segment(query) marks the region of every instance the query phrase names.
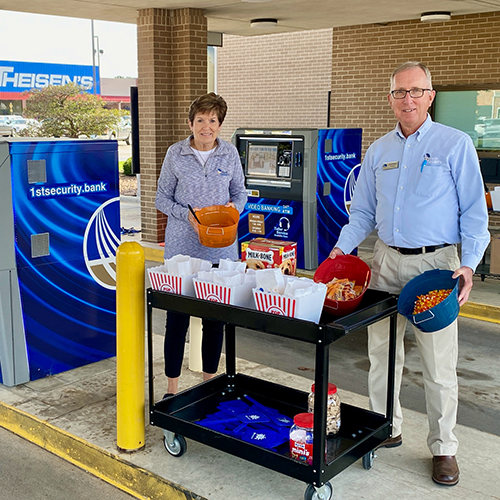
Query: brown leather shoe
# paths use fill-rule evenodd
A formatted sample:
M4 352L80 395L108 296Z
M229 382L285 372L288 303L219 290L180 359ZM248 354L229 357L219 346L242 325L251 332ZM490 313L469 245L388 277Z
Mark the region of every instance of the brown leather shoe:
M397 447L402 445L402 434L399 435L394 437L392 437L387 439L380 444L376 449L378 449L382 447L391 448Z
M459 468L455 456L433 456L433 473L432 477L433 481L441 485L452 486L457 484L459 480Z

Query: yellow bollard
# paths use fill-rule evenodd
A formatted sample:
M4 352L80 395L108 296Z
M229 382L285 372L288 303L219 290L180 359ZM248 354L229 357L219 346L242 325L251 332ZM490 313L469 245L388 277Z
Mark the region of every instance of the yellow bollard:
M117 320L116 339L117 391L117 447L123 451L134 451L144 447L145 443L145 291L145 263L144 250L138 242L122 242L118 249L116 257L117 268L116 289L116 316Z

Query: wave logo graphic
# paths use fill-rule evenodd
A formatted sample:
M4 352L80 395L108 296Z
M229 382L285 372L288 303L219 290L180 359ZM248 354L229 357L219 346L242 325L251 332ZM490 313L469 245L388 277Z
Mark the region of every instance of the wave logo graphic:
M361 166L361 164L357 164L359 165L354 166L348 175L346 179L344 190L344 205L348 215L350 213L350 208L357 181L357 177L358 177Z
M119 210L119 197L115 197L102 204L93 214L89 220L84 235L83 248L84 258L88 272L98 284L107 289L113 290L116 289L116 252L121 242L119 237L113 229L108 219L110 219L115 210ZM98 256L90 258L88 254Z

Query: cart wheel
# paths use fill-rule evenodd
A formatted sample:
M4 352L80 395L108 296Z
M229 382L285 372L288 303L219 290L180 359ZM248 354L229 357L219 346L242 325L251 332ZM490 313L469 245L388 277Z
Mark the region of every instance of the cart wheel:
M185 438L181 435L177 435L174 433L168 431L164 431L164 444L165 448L172 456L176 457L180 457L186 452L187 448L187 444Z
M369 470L373 465L374 459L376 456L374 451L373 450L365 454L362 458L362 462L364 469Z
M333 488L330 482L325 482L322 487L317 488L311 484L308 485L305 491L304 500L330 500L333 496Z

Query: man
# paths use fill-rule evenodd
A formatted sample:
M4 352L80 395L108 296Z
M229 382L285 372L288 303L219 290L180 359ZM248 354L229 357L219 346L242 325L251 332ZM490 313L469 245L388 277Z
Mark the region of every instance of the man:
M473 283L473 273L489 243L488 220L483 183L476 151L468 135L452 128L433 122L427 112L435 97L429 70L422 63L408 62L393 71L388 101L398 121L397 128L371 144L365 156L352 202L349 222L342 230L337 244L330 254L330 258L351 252L376 228L378 236L373 255L371 288L398 294L408 281L427 270L438 268L453 270L460 283L459 304L467 302ZM437 332L427 333L414 329L422 363L429 429L427 444L433 456L433 481L451 487L459 481L459 470L455 456L458 448L458 441L454 433L458 403L458 383L456 371L458 352L458 327L456 319L451 325ZM369 388L371 409L379 413L385 413L387 384L387 362L389 334L388 319L369 328L368 347L370 361ZM402 444L401 426L402 414L399 397L404 361L403 339L407 320L398 314L397 331L394 417L391 437L380 446L395 447ZM458 256L457 244L461 244L461 257Z

